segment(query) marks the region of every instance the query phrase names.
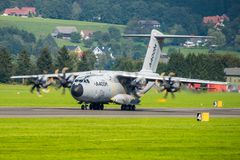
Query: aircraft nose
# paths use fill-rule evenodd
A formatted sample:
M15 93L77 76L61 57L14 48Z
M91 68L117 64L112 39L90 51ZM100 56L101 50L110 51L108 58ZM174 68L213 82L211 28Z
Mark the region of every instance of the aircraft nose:
M78 97L82 96L83 92L83 86L80 84L76 85L73 85L71 88L71 93L74 97Z

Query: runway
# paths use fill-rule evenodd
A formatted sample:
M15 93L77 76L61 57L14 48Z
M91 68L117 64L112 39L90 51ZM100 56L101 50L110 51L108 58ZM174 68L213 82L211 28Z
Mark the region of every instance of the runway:
M0 116L1 118L8 117L196 117L196 114L202 112L208 112L210 113L210 117L239 117L240 119L240 109L236 108L209 108L211 109L205 108L207 109L201 108L168 108L139 108L138 107L136 111L122 111L118 108L107 108L101 111L93 110L82 110L79 108L67 108L69 107L61 108L34 108L26 107L22 108L16 107L1 107L0 110Z

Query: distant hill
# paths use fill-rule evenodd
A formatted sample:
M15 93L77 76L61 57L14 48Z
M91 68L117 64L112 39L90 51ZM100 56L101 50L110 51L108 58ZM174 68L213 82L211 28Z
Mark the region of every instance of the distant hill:
M107 29L111 26L113 26L117 28L122 31L124 30L125 26L123 25L119 25L103 23L89 22L80 21L72 20L49 19L39 18L27 18L8 16L0 16L0 27L10 27L10 26L14 27L18 29L22 29L34 34L38 40L41 37L45 37L50 34L52 33L56 26L74 26L79 30L77 31L84 30L103 31L107 31ZM67 41L61 40L57 40L57 42L60 46L64 44L68 45L72 43Z

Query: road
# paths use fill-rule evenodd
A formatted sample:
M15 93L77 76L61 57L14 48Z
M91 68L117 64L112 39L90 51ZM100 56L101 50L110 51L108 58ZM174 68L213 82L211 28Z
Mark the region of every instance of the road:
M79 108L67 108L69 107L61 108L35 108L25 107L21 108L17 107L0 107L0 117L56 117L196 117L196 114L202 112L208 112L210 113L210 117L239 117L240 119L240 109L236 108L229 108L231 109L223 108L213 108L209 109L199 108L146 108L139 108L138 107L136 111L121 111L120 109L116 108L106 108L106 109L102 111L86 110L82 110Z

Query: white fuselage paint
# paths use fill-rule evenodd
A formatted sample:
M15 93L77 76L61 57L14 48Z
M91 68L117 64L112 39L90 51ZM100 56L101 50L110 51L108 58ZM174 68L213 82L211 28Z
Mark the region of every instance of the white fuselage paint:
M113 77L110 75L104 74L106 75L95 75L79 76L76 78L73 84L74 85L82 85L83 89L83 93L80 97L76 97L72 96L77 100L82 102L97 103L107 103L111 101L111 98L118 94L122 94L126 93L123 86L119 82L115 77Z

